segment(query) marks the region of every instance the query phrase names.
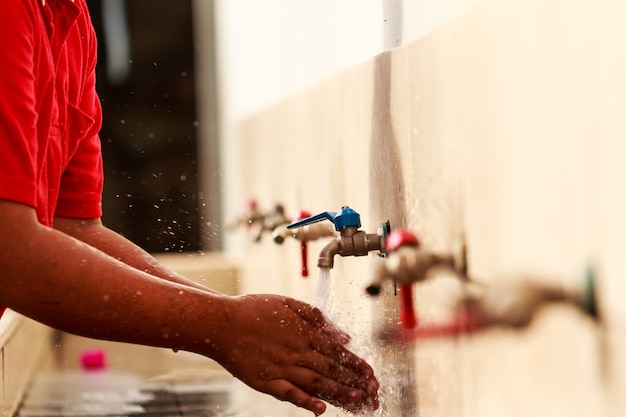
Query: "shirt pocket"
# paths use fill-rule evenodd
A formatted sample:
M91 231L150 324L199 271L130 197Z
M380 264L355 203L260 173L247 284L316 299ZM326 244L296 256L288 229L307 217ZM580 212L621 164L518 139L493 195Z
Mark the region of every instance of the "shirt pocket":
M93 118L78 107L68 102L67 109L67 114L65 123L63 136L67 145L65 152L66 160L69 161L76 151L81 141L96 134L97 130L96 124Z

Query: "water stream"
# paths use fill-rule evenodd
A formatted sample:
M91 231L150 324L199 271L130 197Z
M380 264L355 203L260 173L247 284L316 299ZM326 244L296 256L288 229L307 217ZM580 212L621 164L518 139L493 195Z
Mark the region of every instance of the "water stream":
M330 268L324 267L319 267L319 278L317 288L317 294L316 305L327 317L331 318L330 303Z

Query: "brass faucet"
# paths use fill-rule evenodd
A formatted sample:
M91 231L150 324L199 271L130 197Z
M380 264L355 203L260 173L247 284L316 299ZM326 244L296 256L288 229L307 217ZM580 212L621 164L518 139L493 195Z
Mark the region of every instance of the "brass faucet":
M288 224L291 220L285 215L285 210L282 204L275 204L271 210L264 212L259 209L256 199L250 199L247 204L246 212L229 225L229 229L234 229L241 226L245 227L252 238L254 242L259 242L265 232L272 232L280 226Z
M461 278L465 279L464 267L455 268L455 258L451 255L434 253L421 248L418 238L412 232L402 229L397 229L390 232L386 238L385 245L387 253L387 260L379 263L374 271L373 278L366 290L369 294L375 296L379 294L384 280L389 279L399 287L401 299L401 321L406 328L413 328L418 324L413 304L413 284L426 279L435 268L445 268L454 272Z
M529 325L536 314L544 306L557 303L572 306L594 319L599 320L599 313L595 288L595 278L592 270L588 270L583 282L567 285L562 285L546 279L540 279L534 278L501 280L488 284L482 285L474 283L469 287L459 305L470 313L478 327L497 326L507 326L515 328L521 328Z
M335 228L340 234L338 237L330 241L320 252L317 265L320 268L334 268L334 255L347 256L366 256L369 252L378 251L382 256L385 253L384 242L386 232L389 230L389 221L382 225L383 233L367 233L359 229L361 226L360 215L348 206L343 206L339 212L324 212L301 220L293 223L287 226L288 229L293 229L319 222L325 220L329 220L334 224Z

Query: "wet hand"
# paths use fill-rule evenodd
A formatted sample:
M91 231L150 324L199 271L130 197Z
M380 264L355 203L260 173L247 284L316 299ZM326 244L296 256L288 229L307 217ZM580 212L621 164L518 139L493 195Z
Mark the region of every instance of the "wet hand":
M309 410L319 416L327 408L322 400L351 412L378 409L377 393L379 385L370 366L363 360L345 348L350 338L326 319L319 309L291 298L273 295L246 295L238 297L233 297L229 323L225 323L220 333L217 352L213 357L234 375L255 389Z

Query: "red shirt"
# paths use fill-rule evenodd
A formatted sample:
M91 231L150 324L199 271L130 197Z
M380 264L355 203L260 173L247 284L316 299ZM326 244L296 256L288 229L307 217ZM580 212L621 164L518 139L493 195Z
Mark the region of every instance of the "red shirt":
M98 133L101 123L101 108L95 89L96 40L85 0L0 0L0 136L0 198L27 204L35 208L40 222L50 227L55 216L82 218L101 217L101 198L103 182L102 161Z
M102 161L98 133L101 123L101 108L95 89L96 40L86 4L83 0L0 0L0 199L10 200L34 207L41 224L51 226L54 216L81 218L101 217L101 198L103 182Z

